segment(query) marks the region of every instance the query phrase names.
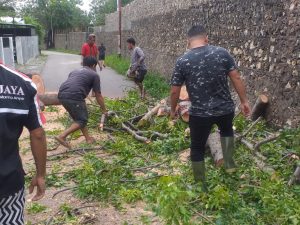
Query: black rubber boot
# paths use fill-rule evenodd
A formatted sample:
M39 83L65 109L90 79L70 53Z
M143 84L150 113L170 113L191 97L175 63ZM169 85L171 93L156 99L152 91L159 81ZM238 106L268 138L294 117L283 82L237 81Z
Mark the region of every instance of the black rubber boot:
M224 166L227 173L232 173L236 171L236 167L235 163L233 159L234 149L234 137L221 137L221 143L223 154L224 162Z
M202 182L202 191L207 192L207 187L205 177L205 163L204 161L201 161L197 162L192 162L192 168L195 182L198 183Z

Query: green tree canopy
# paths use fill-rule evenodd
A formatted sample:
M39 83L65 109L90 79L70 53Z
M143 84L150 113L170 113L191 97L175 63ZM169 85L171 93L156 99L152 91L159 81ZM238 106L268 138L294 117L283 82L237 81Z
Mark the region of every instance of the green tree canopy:
M22 10L21 9L23 16L29 16L34 18L38 20L46 29L51 30L77 28L81 28L85 27L89 24L90 20L85 12L78 7L82 3L81 0L27 0L26 6Z
M13 8L14 2L15 1L5 0L0 0L0 17L4 17L8 16L9 17L15 17L16 15L16 11L14 7Z
M105 14L108 14L116 11L117 9L117 0L92 0L91 5L90 4L91 8L90 14L93 21L95 25L103 25L105 22ZM122 0L122 6L124 6L133 1L134 0Z

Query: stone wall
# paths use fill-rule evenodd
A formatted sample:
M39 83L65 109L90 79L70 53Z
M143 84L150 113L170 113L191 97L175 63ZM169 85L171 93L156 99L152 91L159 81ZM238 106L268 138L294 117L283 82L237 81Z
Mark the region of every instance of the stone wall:
M272 123L279 126L290 125L294 127L300 125L300 12L299 0L184 0L136 0L122 9L123 17L122 55L128 55L125 39L130 36L136 37L139 46L143 48L146 54L149 69L160 73L170 79L176 59L185 51L186 43L186 31L193 24L202 23L207 27L211 44L219 45L228 49L235 58L247 85L250 100L253 104L258 94L265 93L269 96L272 102L269 114L269 118ZM105 27L98 31L97 39L105 44L109 53L116 53L118 48L118 39L117 35L118 25L118 13L113 13L106 16L106 22Z
M82 44L86 42L87 38L87 33L85 32L68 32L70 33L59 34L55 34L55 48L62 49L68 49L78 51L78 53L80 53L82 45Z

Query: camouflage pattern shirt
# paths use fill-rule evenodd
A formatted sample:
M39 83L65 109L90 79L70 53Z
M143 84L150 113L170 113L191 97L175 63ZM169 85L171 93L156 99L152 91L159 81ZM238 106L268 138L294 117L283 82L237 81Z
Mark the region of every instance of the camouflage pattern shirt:
M231 97L228 81L229 72L237 68L234 60L227 50L223 48L210 45L192 49L186 53L177 60L171 83L172 86L182 86L185 82L192 105L190 109L190 114L194 116L204 117L221 116L234 112L234 103Z

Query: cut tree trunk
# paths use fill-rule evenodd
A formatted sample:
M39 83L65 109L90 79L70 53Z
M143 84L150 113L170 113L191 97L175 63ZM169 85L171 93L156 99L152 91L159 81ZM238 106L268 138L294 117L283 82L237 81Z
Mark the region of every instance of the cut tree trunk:
M147 113L142 118L138 123L138 127L142 127L146 125L150 120L152 117L153 116L157 114L160 107L161 107L161 103L158 104Z
M269 100L267 96L265 95L260 95L257 100L252 110L251 120L255 121L256 120L261 116L263 116L264 118L266 110L269 103Z
M216 166L218 167L222 166L224 162L222 148L220 140L220 134L216 132L215 132L211 134L210 135L207 142L208 145L212 156L214 160Z
M167 106L163 106L159 108L157 115L159 117L166 116L170 115L171 109L172 108Z
M39 95L43 95L45 92L45 88L43 80L40 75L36 74L32 74L30 77L35 85L36 85L37 89L37 94Z
M58 94L56 93L44 93L46 94L39 95L39 97L40 101L44 103L45 106L56 105L61 105L61 103L58 98Z

